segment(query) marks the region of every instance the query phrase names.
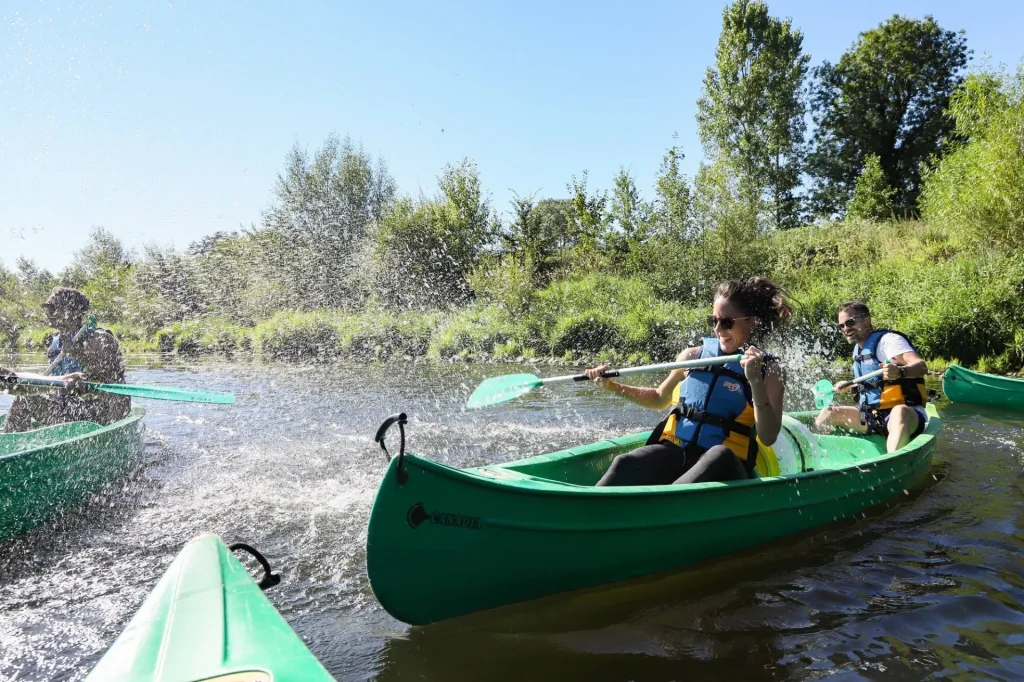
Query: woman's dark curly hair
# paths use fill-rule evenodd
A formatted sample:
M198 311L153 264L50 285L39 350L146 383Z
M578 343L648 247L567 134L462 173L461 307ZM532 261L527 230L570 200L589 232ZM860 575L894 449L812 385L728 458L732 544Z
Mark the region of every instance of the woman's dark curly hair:
M786 302L784 291L765 277L757 276L749 278L726 281L717 286L716 296L729 300L731 304L737 307L746 314L758 318L765 330L772 330L792 316L792 310Z

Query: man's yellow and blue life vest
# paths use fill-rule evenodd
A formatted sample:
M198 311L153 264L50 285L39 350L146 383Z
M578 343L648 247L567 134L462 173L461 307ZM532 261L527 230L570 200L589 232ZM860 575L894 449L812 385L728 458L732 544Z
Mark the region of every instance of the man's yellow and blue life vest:
M750 386L739 363L733 362L726 365L690 368L687 378L676 389L677 406L665 421L660 440L667 440L683 447L694 445L706 450L716 445L724 444L751 469L756 459L758 447L754 426L755 419ZM699 358L713 358L721 355L718 338L704 338Z
M927 390L923 378L905 378L893 381L884 381L879 377L863 383L860 395L860 406L862 410L890 410L898 405L923 406L927 401ZM888 330L874 330L865 341L863 347L856 345L853 352L853 362L854 376L859 377L881 368L881 362L876 352L880 341L885 334L892 333L904 338L913 350L913 345L904 334Z

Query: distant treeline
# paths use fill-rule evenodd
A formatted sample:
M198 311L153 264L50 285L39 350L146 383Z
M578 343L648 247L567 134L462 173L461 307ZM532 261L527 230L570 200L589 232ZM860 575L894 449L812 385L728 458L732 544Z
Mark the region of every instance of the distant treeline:
M332 137L311 154L298 145L290 151L262 221L238 232L213 234L179 252L151 245L134 254L99 226L68 268L55 275L22 258L0 273L0 348L39 349L45 325L38 305L56 283L77 286L89 295L102 325L115 328L130 348L182 352L252 352L272 358L421 356L666 358L695 337L715 283L726 278L764 273L782 282L794 297L805 331L829 350L839 350L834 333L822 327L842 299L865 298L885 321L915 335L928 354L1012 371L1024 364L1024 265L1024 76L1019 72L965 71L970 54L964 33L945 30L933 20L895 16L860 36L836 63L812 64L791 21L772 17L765 3L739 0L724 9L722 35L697 108L704 158L693 179L680 172L681 148L667 149L650 199L644 198L627 170L618 172L609 191L593 191L586 171L570 179L563 197L516 195L504 216L492 204L472 160L444 167L434 196L408 197L397 188L383 159L373 158L351 139Z

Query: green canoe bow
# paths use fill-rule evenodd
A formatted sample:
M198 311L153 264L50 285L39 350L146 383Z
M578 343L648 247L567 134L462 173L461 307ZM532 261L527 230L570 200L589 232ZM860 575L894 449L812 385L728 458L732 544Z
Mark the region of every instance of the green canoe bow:
M282 682L334 682L331 677L267 599L245 568L215 534L203 534L189 542L174 561L139 610L87 678L87 682Z
M106 426L90 422L75 422L14 434L0 434L0 541L19 535L67 510L80 505L110 482L125 474L139 460L143 447L143 407L134 407L127 418ZM0 412L0 428L6 415Z
M593 486L616 455L643 445L649 434L640 433L505 464L459 470L407 454L400 465L407 476L398 477L399 458L392 459L380 485L370 516L367 541L367 570L373 593L392 616L411 624L424 624L507 604L649 574L750 547L857 514L867 508L900 495L928 472L941 422L933 405L928 405L929 421L924 432L901 450L887 455L882 437L818 436L807 428L815 413L788 414L775 447L783 474L779 476L724 483L598 488Z
M1005 377L972 371L954 364L948 367L943 376L942 384L943 392L950 401L956 403L963 403L1024 411L1024 379Z

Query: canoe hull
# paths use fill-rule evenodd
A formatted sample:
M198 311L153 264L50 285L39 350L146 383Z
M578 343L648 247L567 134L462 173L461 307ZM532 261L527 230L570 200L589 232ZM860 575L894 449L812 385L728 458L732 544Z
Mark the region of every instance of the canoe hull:
M975 372L956 365L950 365L943 375L943 392L951 402L962 403L1024 411L1024 379L1019 379Z
M618 488L567 485L531 476L503 477L502 466L461 471L415 457L405 457L406 483L398 484L397 458L388 467L371 513L367 543L367 571L376 598L391 615L409 624L424 624L493 607L658 572L757 545L850 516L900 495L924 476L930 467L939 421L935 415L926 432L901 452L867 458L856 466L738 482ZM614 455L643 443L646 433L605 444L603 455L592 458L596 469L603 467ZM565 454L544 455L550 466ZM882 447L879 439L870 439L872 448Z
M79 422L17 435L17 444L8 434L0 437L7 440L4 453L0 454L0 541L20 535L68 510L79 506L110 483L127 473L140 457L143 447L144 426L142 421L145 410L136 406L127 418L104 427L84 422Z
M186 545L124 630L85 680L93 682L197 682L203 680L223 680L227 682L334 682L332 678L267 599L245 568L217 536L209 533L198 536Z

